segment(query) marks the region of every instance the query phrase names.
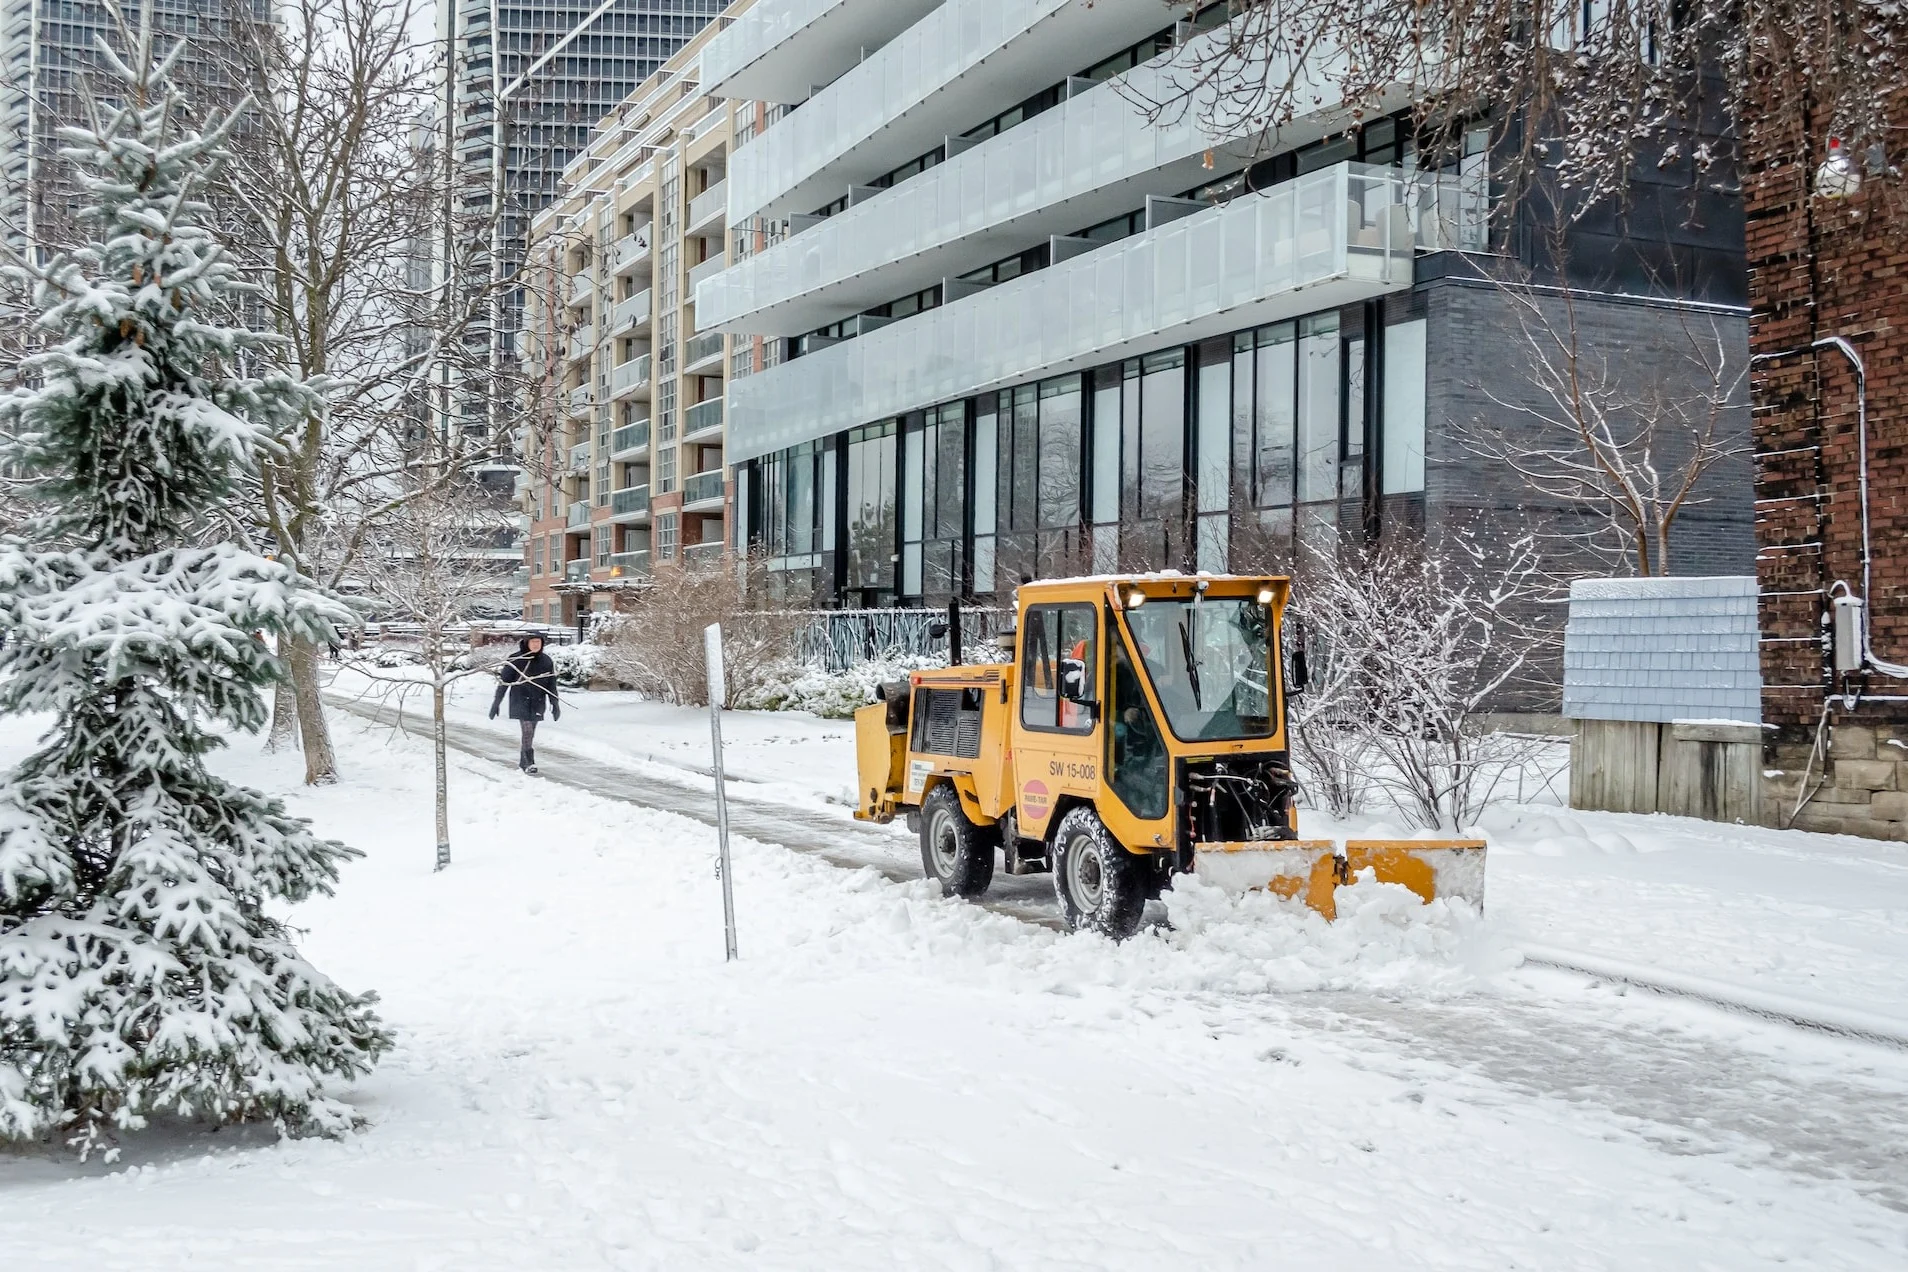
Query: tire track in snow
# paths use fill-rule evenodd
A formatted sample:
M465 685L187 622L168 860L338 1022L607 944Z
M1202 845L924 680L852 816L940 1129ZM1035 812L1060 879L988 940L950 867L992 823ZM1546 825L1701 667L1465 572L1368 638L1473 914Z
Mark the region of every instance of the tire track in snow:
M1278 995L1276 1022L1243 999L1225 998L1226 1007L1259 1028L1295 1024L1352 1043L1372 1069L1405 1074L1425 1065L1466 1075L1467 1098L1483 1106L1512 1095L1590 1109L1665 1151L1681 1155L1725 1155L1752 1169L1770 1166L1817 1181L1842 1181L1890 1210L1908 1212L1908 1075L1887 1051L1830 1067L1802 1078L1758 1047L1740 1045L1710 1029L1666 1026L1655 1013L1639 1020L1622 998L1521 1000L1512 994L1422 1001L1338 992ZM852 822L819 810L747 797L747 783L731 781L731 830L751 840L809 854L846 870L872 869L894 883L921 879L914 838L895 828ZM714 793L705 786L652 772L640 759L612 765L548 743L537 748L543 779L597 795L715 825ZM1061 927L1046 877L997 876L992 895L977 904L1003 916L1055 930ZM466 754L514 768L516 737L452 721L446 724L449 744ZM386 704L326 695L341 710L428 741L429 718ZM1809 1037L1799 1027L1766 1017L1736 1017L1744 1032Z

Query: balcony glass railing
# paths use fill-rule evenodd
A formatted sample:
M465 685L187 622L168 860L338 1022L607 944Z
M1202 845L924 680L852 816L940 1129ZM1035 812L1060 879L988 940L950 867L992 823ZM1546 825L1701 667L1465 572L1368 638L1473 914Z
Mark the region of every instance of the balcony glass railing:
M611 312L611 330L620 332L630 327L642 325L650 320L652 309L652 290L646 288L619 302Z
M693 233L703 229L713 221L719 223L726 213L727 181L720 181L693 199L689 207L687 231Z
M734 91L720 94L740 100L800 101L814 84L828 84L862 58L864 50L878 49L942 0L757 0L705 46L702 61L702 88L710 92L737 75L745 76ZM845 28L857 38L843 40L837 37Z
M718 560L723 556L725 545L721 540L712 540L685 545L681 551L685 561L693 563L705 563Z
M682 488L685 506L725 498L725 478L722 470L692 474L684 480Z
M586 559L577 559L565 563L564 576L566 581L573 582L587 581L590 571L590 562Z
M651 369L651 355L644 354L612 368L611 377L611 390L613 397L648 383Z
M569 468L572 473L587 473L590 465L592 449L590 443L584 443L571 448L569 455Z
M579 359L587 357L594 352L596 344L596 327L591 324L579 328L572 334L568 347L569 356L573 359Z
M690 406L684 413L684 437L687 438L714 429L720 429L724 421L724 402L720 397Z
M734 463L867 423L967 396L984 388L1095 366L1112 350L1153 350L1369 299L1410 287L1418 243L1443 235L1437 179L1389 168L1341 163L1258 194L1196 213L734 382L729 388L726 461Z
M612 259L612 271L617 274L626 273L638 267L640 263L649 258L651 253L651 227L646 225L635 232L619 240L614 247Z
M611 446L612 457L640 451L646 452L649 447L651 434L651 422L646 419L617 429L612 435Z
M572 529L589 525L592 508L591 503L585 499L572 502L569 506L567 522L568 527Z
M572 414L587 414L591 408L592 400L592 388L588 385L580 385L570 390L568 396L568 403Z
M586 271L573 276L568 300L572 306L585 306L592 303L595 293L594 276Z
M721 332L712 332L696 336L685 342L683 358L685 368L694 367L711 359L719 359L724 351L724 338Z
M650 507L649 486L647 484L614 491L611 507L613 516L621 517L648 513Z
M703 281L713 277L722 272L726 267L725 259L720 255L716 255L696 265L688 273L688 294L692 300L695 296L698 288Z
M1025 72L998 54L1038 28L1053 24L1045 40L1057 62L1073 62L1082 42L1097 44L1108 54L1165 26L1172 19L1155 0L1100 0L1090 8L1073 0L949 0L872 53L730 158L728 211L733 219L808 210L838 196L860 171L869 176L910 160L939 141L947 120L930 105L941 93L959 90L972 108L975 98L1000 88L1003 98L992 110L1003 109L1025 93Z
M612 577L647 577L651 571L650 565L651 554L648 549L612 554L609 560Z

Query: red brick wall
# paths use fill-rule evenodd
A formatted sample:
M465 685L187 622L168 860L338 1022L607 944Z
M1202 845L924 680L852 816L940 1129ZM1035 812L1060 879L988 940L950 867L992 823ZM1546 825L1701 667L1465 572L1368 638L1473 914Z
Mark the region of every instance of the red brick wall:
M1817 137L1809 163L1744 164L1753 354L1766 357L1836 334L1850 340L1867 365L1872 583L1869 599L1874 651L1885 660L1908 664L1908 234L1883 210L1876 178L1851 200L1811 198L1813 166L1823 155L1827 137ZM1856 380L1849 362L1833 349L1760 363L1753 379L1764 720L1783 727L1786 741L1814 731L1824 701L1826 680L1822 620L1827 590L1838 580L1861 592ZM1908 682L1876 676L1866 686L1875 697L1856 709L1863 720L1908 720Z

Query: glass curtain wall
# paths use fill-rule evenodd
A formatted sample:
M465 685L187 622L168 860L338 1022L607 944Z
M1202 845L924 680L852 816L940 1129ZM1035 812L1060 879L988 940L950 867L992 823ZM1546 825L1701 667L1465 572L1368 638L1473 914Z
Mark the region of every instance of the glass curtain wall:
M863 605L891 605L895 597L898 514L896 481L897 471L897 427L893 420L851 431L848 441L846 467L847 504L846 587L860 592Z
M965 537L966 443L966 403L953 403L931 411L909 415L905 423L903 439L902 592L905 597L942 599L962 594L962 544Z

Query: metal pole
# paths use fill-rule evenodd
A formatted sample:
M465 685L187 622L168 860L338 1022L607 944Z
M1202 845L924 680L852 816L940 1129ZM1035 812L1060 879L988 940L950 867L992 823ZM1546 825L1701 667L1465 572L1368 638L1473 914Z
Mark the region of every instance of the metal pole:
M708 693L710 709L719 850L718 875L721 882L725 925L725 962L738 959L735 915L731 875L730 837L724 774L721 711L726 694L721 626L718 622L705 628L705 651Z

